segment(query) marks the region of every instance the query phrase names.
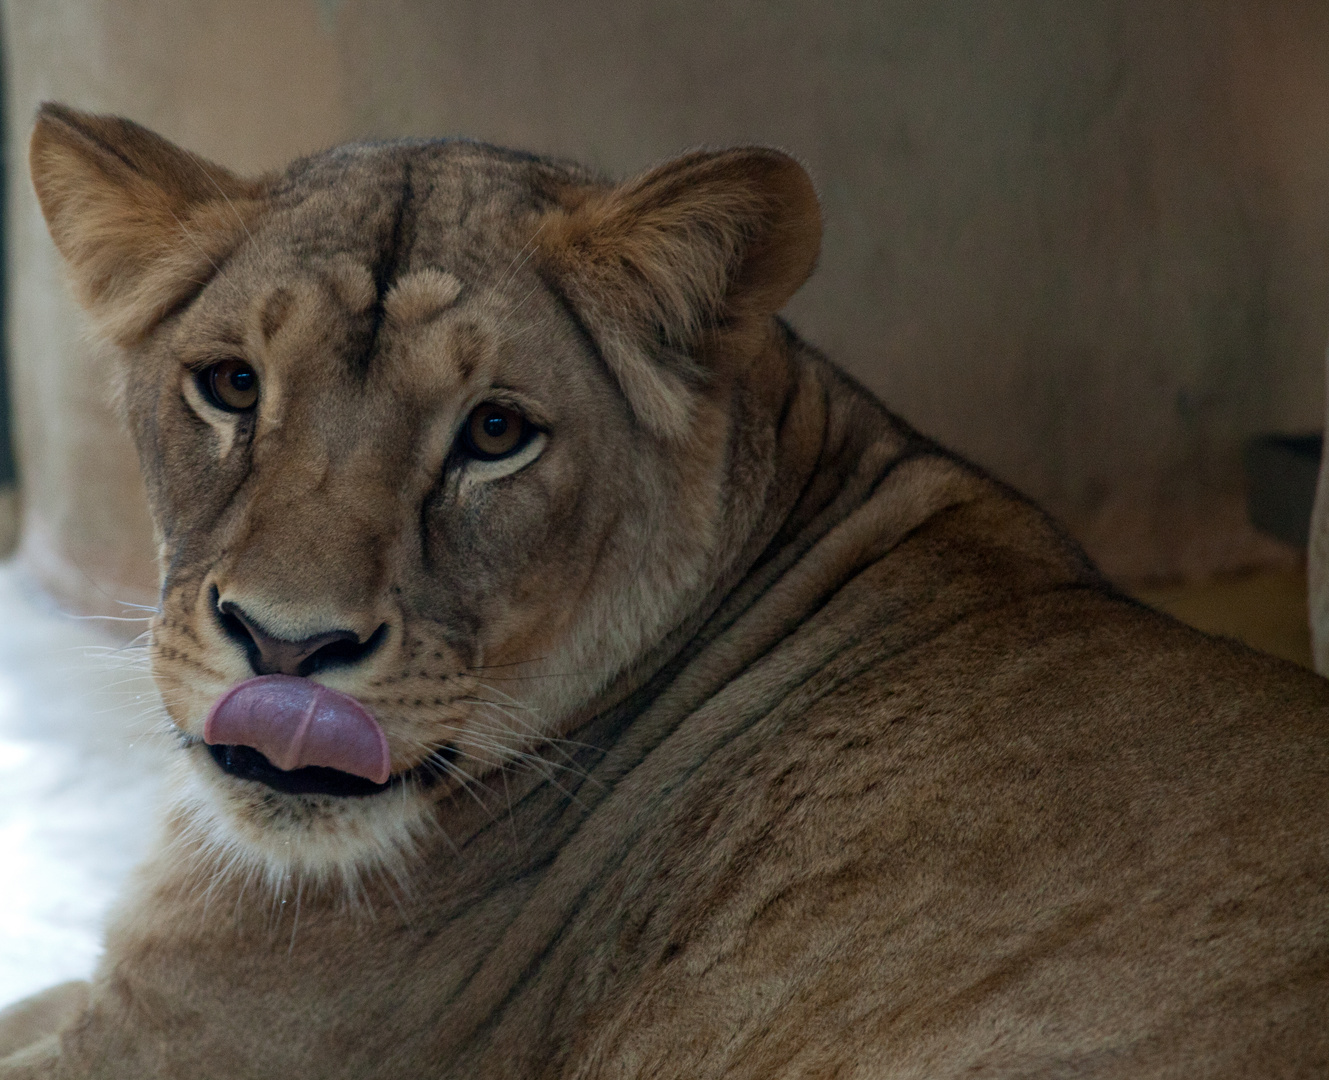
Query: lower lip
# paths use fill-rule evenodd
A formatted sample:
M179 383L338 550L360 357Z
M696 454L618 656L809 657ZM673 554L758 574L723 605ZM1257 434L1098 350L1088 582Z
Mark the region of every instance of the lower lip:
M382 784L338 770L316 766L308 766L288 771L277 768L260 752L249 747L211 743L207 748L214 761L225 772L240 779L261 782L277 791L289 794L314 794L338 797L365 797L383 792L392 785L392 779Z
M458 755L454 747L445 747L408 772L397 774L382 784L338 770L315 766L309 766L294 770L280 770L258 751L248 747L220 744L204 744L212 759L222 771L239 779L259 782L281 793L303 795L321 795L343 798L360 798L379 794L411 778L422 788L433 787L447 771L447 765Z

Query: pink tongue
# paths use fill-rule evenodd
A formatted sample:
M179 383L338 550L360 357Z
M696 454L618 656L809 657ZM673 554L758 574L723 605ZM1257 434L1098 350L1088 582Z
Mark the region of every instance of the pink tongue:
M384 784L390 776L390 760L386 736L374 717L354 698L304 678L275 674L256 677L234 686L213 704L205 723L204 739L208 744L244 745L260 751L274 766L287 771L307 766L321 766L335 769Z

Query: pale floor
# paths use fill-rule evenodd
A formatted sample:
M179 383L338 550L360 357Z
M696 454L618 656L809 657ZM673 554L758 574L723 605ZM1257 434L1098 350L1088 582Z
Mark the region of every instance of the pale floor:
M105 624L62 616L13 563L0 563L0 1006L57 981L89 974L98 954L103 920L125 877L151 840L161 764L169 750L156 697L138 665L136 650L120 648L128 622L111 634ZM1242 637L1254 645L1308 664L1304 574L1268 573L1220 580L1207 585L1136 590L1143 599L1207 630Z
M137 652L120 644L138 625L126 622L112 635L105 624L63 616L13 562L0 563L0 1006L61 980L88 975L99 952L102 922L129 869L141 858L151 837L161 757L168 752L155 692L135 662Z
M1268 570L1257 572L1224 576L1202 584L1158 586L1132 590L1136 596L1147 603L1207 632L1238 638L1255 648L1310 667L1312 659L1306 592L1307 582L1304 570Z

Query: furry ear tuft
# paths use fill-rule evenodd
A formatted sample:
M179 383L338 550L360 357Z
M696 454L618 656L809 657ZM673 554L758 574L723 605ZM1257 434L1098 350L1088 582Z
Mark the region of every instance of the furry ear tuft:
M562 206L544 218L536 241L547 265L591 330L639 420L656 434L681 438L691 417L690 368L710 333L747 326L774 315L811 273L820 249L821 221L815 190L805 170L790 156L764 147L690 153L621 186L573 189Z
M29 160L33 185L54 242L69 265L78 296L109 339L123 346L142 339L171 311L208 281L219 263L245 235L261 209L262 183L244 180L125 119L84 113L48 102L39 109L30 144Z

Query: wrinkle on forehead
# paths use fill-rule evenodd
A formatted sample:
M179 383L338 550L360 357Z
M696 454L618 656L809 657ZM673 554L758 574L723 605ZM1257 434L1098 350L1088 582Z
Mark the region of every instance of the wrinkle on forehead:
M457 310L400 328L394 327L394 341L380 358L380 375L386 379L394 392L440 403L450 400L461 406L478 384L487 385L497 372L499 356L499 333L482 313Z
M267 295L260 307L259 322L263 343L267 346L281 329L290 313L295 298L286 286L278 286Z
M353 315L363 315L378 301L378 291L373 274L368 266L346 253L338 253L329 259L325 270L326 279L338 301Z
M451 273L430 267L402 275L391 288L383 302L388 319L402 327L429 322L454 304L461 292L461 282Z

